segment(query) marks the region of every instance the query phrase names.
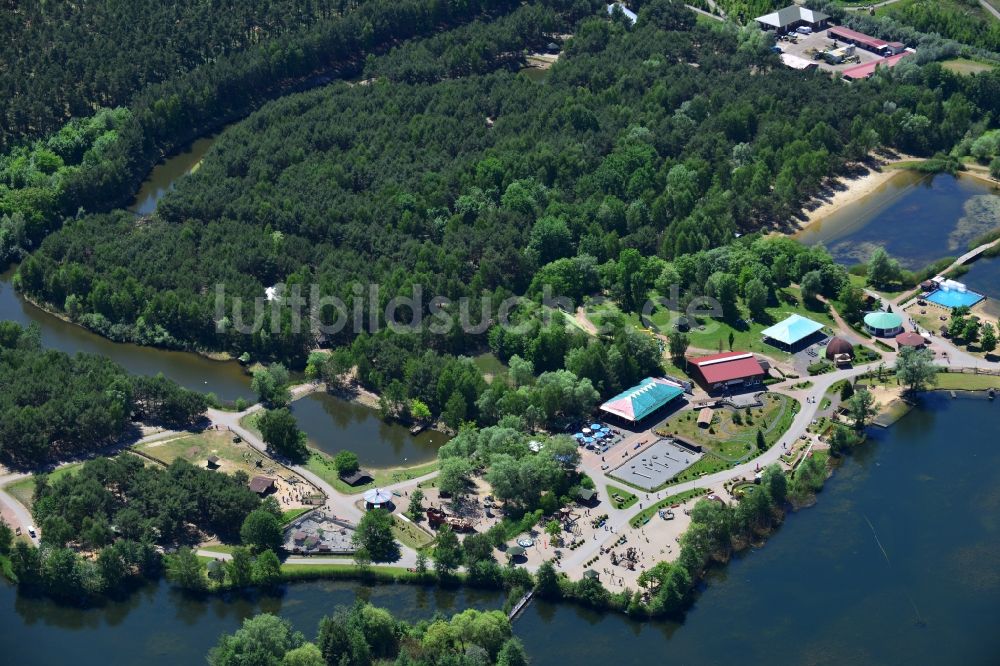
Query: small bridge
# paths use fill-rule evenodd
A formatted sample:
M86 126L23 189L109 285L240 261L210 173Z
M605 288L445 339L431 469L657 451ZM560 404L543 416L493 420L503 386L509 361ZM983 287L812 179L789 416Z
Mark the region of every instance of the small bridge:
M530 602L534 593L533 589L527 592L514 606L508 614L508 620L513 621L517 615L524 610Z

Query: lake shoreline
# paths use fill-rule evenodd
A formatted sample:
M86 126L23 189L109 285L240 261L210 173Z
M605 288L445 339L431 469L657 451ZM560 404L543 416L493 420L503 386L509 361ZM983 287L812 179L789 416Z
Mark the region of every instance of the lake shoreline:
M794 235L846 207L874 193L901 172L909 169L893 166L906 162L913 162L914 158L907 156L901 156L893 159L882 159L874 158L875 165L865 164L866 173L838 177L828 182L824 188L826 192L833 192L827 196L821 195L813 196L803 207L795 224ZM813 209L808 207L819 202Z

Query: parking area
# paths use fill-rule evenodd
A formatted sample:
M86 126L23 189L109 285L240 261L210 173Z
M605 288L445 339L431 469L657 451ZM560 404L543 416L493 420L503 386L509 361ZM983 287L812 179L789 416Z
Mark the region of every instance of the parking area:
M840 64L832 64L821 58L813 58L819 53L845 46L844 42L840 41L836 42L828 37L826 29L809 35L804 35L796 33L786 36L780 36L776 44L783 52L816 63L820 69L833 72L840 71L856 65L882 60L882 56L860 47L855 48L853 55L846 57Z
M699 460L703 454L687 448L670 439L660 439L609 473L610 477L619 479L635 486L649 490L660 486Z

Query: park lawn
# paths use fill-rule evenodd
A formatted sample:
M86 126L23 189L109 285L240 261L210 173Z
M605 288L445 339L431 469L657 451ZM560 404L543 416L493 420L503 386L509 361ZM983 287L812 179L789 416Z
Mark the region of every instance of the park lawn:
M730 408L714 409L712 427L704 429L697 425L697 413L693 410L682 411L656 428L656 432L662 436L676 435L690 442L698 444L719 458L737 463L752 457L756 451L756 433L759 428L764 432L766 442L770 445L788 429L795 412L795 401L789 397L774 393L766 393L762 395L763 407L751 409L752 424L747 422L745 409L738 412L743 423L737 424L734 420L737 411Z
M698 326L694 326L687 334L692 348L716 351L720 350L755 350L778 359L788 359L791 355L783 350L762 341L761 333L763 330L793 314L797 314L822 324L835 332L837 325L827 310L814 310L807 307L802 303L800 290L794 286L780 290L780 302L766 308L767 321L749 321L745 312L740 313L744 323L735 325L729 322L708 318L703 319ZM730 334L733 340L731 348L729 344Z
M941 62L942 67L954 73L967 75L990 71L996 67L996 65L985 62L973 60L965 58L956 58Z
M281 521L283 525L291 522L301 515L311 510L312 507L301 507L285 510L282 512Z
M393 515L393 523L392 533L397 540L404 545L417 550L425 548L434 542L434 537L413 523L406 520L397 515Z
M218 431L209 430L199 433L170 439L143 443L133 448L168 465L178 458L184 459L197 466L204 467L208 456L213 455L218 456L220 465L219 471L230 474L241 470L252 476L259 473L261 468L256 465L257 460L263 460L262 465L267 466L270 461L257 450L245 442L236 443L232 441L233 435L227 431Z
M487 382L491 382L495 379L505 377L508 371L508 367L492 353L488 352L476 356L472 358L473 363L483 375Z
M236 546L224 544L211 544L199 546L199 550L213 552L223 554L232 554Z
M34 475L11 483L7 485L4 489L26 508L31 510L33 504L34 484ZM50 482L54 482L66 474L76 474L82 467L83 463L81 462L61 466L48 474Z
M282 579L287 582L321 579L357 579L361 578L389 582L413 582L425 580L434 580L433 572L422 577L418 573L410 571L406 568L389 564L373 564L363 571L351 560L345 558L344 563L290 564L283 564L281 568ZM463 576L459 574L457 580L461 580Z
M935 388L947 390L986 390L991 388L1000 389L1000 376L981 374L972 374L939 372L937 375L937 384Z
M644 328L638 313L623 313L617 304L610 300L606 300L601 302L589 302L584 304L585 315L599 330L605 324L607 319L620 316L624 318L627 323L638 329Z
M658 510L685 502L693 498L707 493L708 489L696 488L672 495L671 495L636 514L630 521L630 525L635 528L640 526L657 514Z
M607 490L609 497L609 501L613 502L619 510L627 509L634 505L638 501L638 497L630 491L608 483ZM614 498L615 493L622 497L624 501L620 502Z
M315 474L335 488L338 492L349 495L357 494L372 488L390 485L436 472L440 465L440 461L436 460L423 464L407 467L399 467L380 469L368 469L374 478L373 482L356 486L350 486L341 479L333 463L333 457L315 450L310 450L310 455L304 466L310 471Z

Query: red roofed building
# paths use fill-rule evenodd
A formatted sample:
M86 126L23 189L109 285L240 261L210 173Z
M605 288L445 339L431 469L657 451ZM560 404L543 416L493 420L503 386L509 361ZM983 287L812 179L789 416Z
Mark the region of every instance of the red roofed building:
M752 353L742 352L730 352L689 359L689 371L692 377L707 391L711 392L755 386L761 383L767 374L766 369Z
M843 70L842 75L845 79L855 80L860 79L865 79L871 76L878 67L885 67L889 68L893 67L903 58L909 55L908 51L875 61L858 65Z

